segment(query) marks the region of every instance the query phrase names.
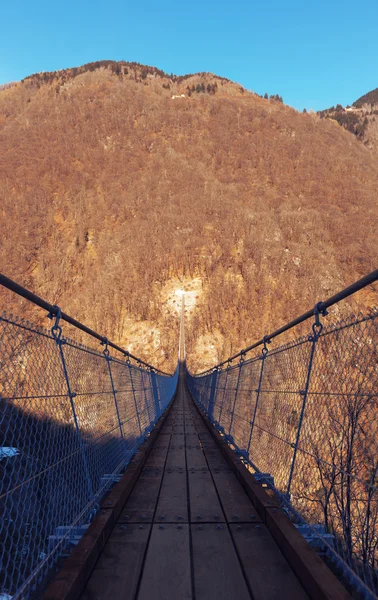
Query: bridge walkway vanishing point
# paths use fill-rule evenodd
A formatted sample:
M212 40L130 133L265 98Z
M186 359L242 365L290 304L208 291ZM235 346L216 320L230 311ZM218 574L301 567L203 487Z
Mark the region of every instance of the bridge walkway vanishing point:
M329 595L307 595L225 458L186 388L184 368L181 368L177 393L147 460L103 550L80 596L80 600L121 600L188 599L267 600L281 598L300 600L308 598L349 598L348 594L314 553L314 559L322 565L331 577L331 591ZM61 598L60 592L47 591L43 600Z
M127 599L150 600L154 598L203 599L265 599L283 597L299 600L308 597L258 516L254 507L227 464L196 408L187 391L182 372L177 393L170 412L136 485L81 597L82 600L110 600Z

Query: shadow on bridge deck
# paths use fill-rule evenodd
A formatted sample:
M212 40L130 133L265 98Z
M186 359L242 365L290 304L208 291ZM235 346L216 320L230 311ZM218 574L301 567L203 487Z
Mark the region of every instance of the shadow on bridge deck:
M191 399L181 371L178 389L173 403L149 456L81 595L81 600L152 600L157 599L236 600L266 600L284 598L299 600L309 598L245 492ZM348 598L348 594L331 594L328 598ZM310 597L325 597L315 594Z

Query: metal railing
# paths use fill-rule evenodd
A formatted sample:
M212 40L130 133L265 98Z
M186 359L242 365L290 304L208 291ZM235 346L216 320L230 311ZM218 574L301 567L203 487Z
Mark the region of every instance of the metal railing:
M374 598L378 591L378 314L376 307L367 315L351 315L325 327L326 309L378 279L378 270L371 274L290 323L210 370L195 376L187 372L187 381L193 397L226 440L266 485L273 488L286 511L299 526L306 524L306 528L334 561L338 570L364 598ZM296 338L274 348L269 344L274 338L311 318L312 322L307 336Z
M54 322L51 330L37 327L4 312L0 317L0 467L1 480L0 509L0 598L32 598L59 556L68 552L81 536L98 508L102 497L117 479L171 401L177 385L178 371L169 376L138 359L49 304L1 275L0 283L47 310ZM64 320L102 342L103 349L83 345L64 337ZM110 347L122 354L110 353Z

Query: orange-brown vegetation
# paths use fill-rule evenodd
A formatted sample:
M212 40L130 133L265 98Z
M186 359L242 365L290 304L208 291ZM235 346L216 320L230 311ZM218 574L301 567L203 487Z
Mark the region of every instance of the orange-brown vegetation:
M331 121L312 114L303 115L277 101L263 99L224 79L205 73L183 77L169 76L154 68L110 61L77 69L36 75L0 91L0 270L137 355L171 371L177 358L178 313L164 308L171 300L163 295L172 282L180 281L184 287L194 281L196 307L188 312L187 350L190 367L195 371L227 356L376 267L377 259L376 235L378 166L377 155ZM12 296L1 291L4 308L14 307ZM372 302L373 295L359 295L361 306Z
M378 150L378 88L361 97L350 106L345 108L339 104L328 109L318 112L319 116L323 118L327 118L337 122L348 131L353 134L369 148L374 150Z

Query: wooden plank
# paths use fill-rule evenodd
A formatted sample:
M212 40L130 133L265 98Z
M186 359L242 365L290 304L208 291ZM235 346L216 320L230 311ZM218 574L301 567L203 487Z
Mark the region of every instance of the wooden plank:
M172 433L173 429L173 425L165 424L161 432L161 435L164 436L170 436Z
M189 528L187 524L179 525L175 524L159 525L155 524L153 528L151 537L147 552L146 561L144 566L138 600L165 600L169 599L192 600L190 548L189 543Z
M81 600L122 600L133 599L136 592L151 525L144 526L132 525L117 525L106 546L82 594Z
M199 431L197 430L200 440L204 443L208 442L210 443L214 441L213 437L209 431L201 428L202 430L203 431Z
M166 463L166 468L178 468L176 467L186 468L185 446L183 438L181 442L181 438L177 444L173 437L172 443L169 450Z
M212 473L222 506L228 522L261 522L261 519L252 503L243 489L236 477L234 473L230 472L218 471Z
M205 447L204 450L208 464L211 470L214 469L225 469L230 467L227 462L220 452L219 449L209 450Z
M168 449L170 441L170 439L166 439L166 437L165 436L161 437L159 435L159 437L155 443L154 445L154 449Z
M146 465L141 472L141 477L154 477L158 476L162 477L162 476L164 469L163 467L148 466L147 463Z
M167 522L188 523L188 495L186 473L184 469L166 469L163 480L158 502L155 519L156 522Z
M164 466L168 450L168 447L163 447L165 448L159 447L161 448L153 449L147 461L146 462L146 466L151 467L160 467Z
M266 509L266 524L274 539L305 589L312 600L351 600L351 596L332 572L328 568L297 530L282 511L276 508Z
M191 525L193 554L195 600L250 600L250 596L227 526L223 525L206 524L204 525Z
M186 447L187 468L190 469L194 468L195 469L205 468L206 469L208 468L204 453L200 446L194 446L190 445Z
M197 522L201 523L212 522L219 522L225 520L224 514L221 508L213 482L209 471L198 471L192 470L188 472L189 482L190 510L190 518L192 523Z
M248 524L236 525L232 524L230 528L238 553L251 589L254 600L275 600L279 598L287 598L291 600L308 600L308 596L294 574L291 568L277 546L267 528L264 524Z
M184 445L185 443L185 434L183 433L173 433L171 437L171 445L176 446Z
M219 452L220 450L215 440L208 439L210 440L200 440L200 443L204 450L206 450L216 452L216 451Z
M155 476L141 476L138 480L133 491L123 509L119 519L119 523L152 522L153 517L158 498L162 475L162 474Z
M272 491L267 488L263 488L255 479L253 475L246 468L241 462L235 465L236 475L241 484L264 522L266 521L266 510L274 507L278 507L277 499L275 497Z

